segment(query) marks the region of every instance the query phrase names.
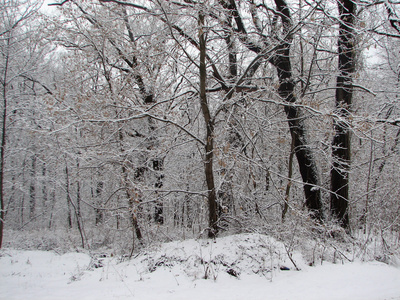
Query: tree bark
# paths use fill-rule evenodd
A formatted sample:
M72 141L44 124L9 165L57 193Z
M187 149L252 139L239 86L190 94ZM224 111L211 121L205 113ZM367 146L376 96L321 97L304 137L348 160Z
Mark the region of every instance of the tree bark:
M206 91L206 43L204 33L204 15L201 11L198 18L199 26L199 39L200 61L199 72L200 70L200 103L206 127L206 132L205 155L204 160L206 181L208 193L209 223L208 238L214 238L218 232L217 221L217 209L215 185L214 178L213 167L214 127L214 123L212 119L208 105Z
M52 202L51 209L50 217L48 225L48 229L51 229L53 222L53 217L56 200L55 197L55 189L53 188L50 195L51 201Z
M6 131L7 109L7 97L6 90L7 70L7 66L8 60L6 60L5 73L5 78L4 83L2 87L3 91L2 90L3 101L2 120L2 133L0 149L0 248L1 250L3 237L4 219L5 215L4 208L5 208L4 203L4 173L5 167L4 169L5 158L6 136Z
M294 142L294 150L304 185L305 205L309 210L315 219L320 220L323 218L321 196L319 179L317 167L311 148L307 145L306 131L304 121L301 117L301 109L293 104L297 101L294 92L295 84L292 77L292 68L290 58L290 48L292 41L292 37L290 33L292 26L292 20L289 7L285 0L275 0L277 15L280 16L282 23L282 32L284 39L280 38L280 44L276 47L276 53L271 57L265 57L276 68L279 82L278 93L282 100L288 104L284 107L291 136ZM262 42L258 44L251 42L240 15L236 6L235 0L229 0L223 4L225 8L229 9L236 22L240 36L241 41L249 50L259 54L262 54L267 46Z
M322 220L323 216L322 211L322 205L319 179L317 167L311 150L307 143L306 132L304 121L300 114L300 108L290 104L296 102L296 98L294 94L295 85L292 76L292 68L290 58L290 47L292 38L288 32L292 25L292 21L289 9L287 3L282 0L275 0L277 9L280 13L286 38L279 47L271 62L277 69L279 84L278 91L279 95L285 102L290 103L285 108L286 114L290 132L294 146L294 150L304 184L305 204L315 219Z
M319 187L320 186L317 167L311 150L307 143L306 133L304 121L300 114L299 108L293 105L286 105L284 109L286 114L290 132L294 145L294 152L299 165L299 169L304 185L305 205L312 214L315 219L322 220L323 216L322 211L322 206L321 195ZM294 88L295 86L292 77L291 65L289 57L289 44L281 49L282 52L275 57L274 64L278 71L279 84L278 93L283 100L288 103L293 103L297 100L294 95Z
M68 225L69 229L72 229L72 219L71 206L73 208L77 223L77 227L79 231L81 238L82 249L83 248L85 248L85 239L86 239L84 231L81 217L80 212L80 207L77 207L72 200L70 190L70 183L69 170L67 160L65 155L64 158L65 163L66 181L66 191L68 210ZM78 191L78 196L79 198L80 197L79 192L80 194L79 188ZM80 199L78 198L77 203L79 204Z
M4 196L4 176L5 166L4 168L5 160L6 137L7 121L7 115L8 103L7 99L8 79L9 64L10 60L9 54L9 50L11 42L11 36L7 34L6 41L6 50L4 58L4 71L2 75L2 94L3 106L1 119L2 123L2 133L0 149L0 250L2 246L5 213Z
M96 207L95 212L95 224L96 226L102 224L103 222L103 210L101 209L97 209ZM97 199L96 204L97 206L101 204L100 203L98 200L101 196L103 189L103 185L104 185L102 181L98 181L96 187L96 197Z
M65 156L64 158L65 162L65 171L66 181L65 186L67 205L67 220L68 228L71 229L72 229L72 215L71 211L70 190L69 169L66 160Z
M42 175L43 179L41 183L42 185L42 205L44 209L47 209L48 201L47 181L46 163L43 163L42 168Z
M30 173L30 177L29 200L29 220L33 220L35 216L36 204L36 156L35 154L31 157L32 161Z
M290 191L292 183L293 164L294 152L294 139L292 138L291 146L291 150L289 155L288 166L288 182L286 186L285 195L285 200L283 208L281 217L282 223L284 223L286 214L288 210L289 206L289 203Z
M128 171L124 161L121 167L125 191L128 200L129 206L130 219L132 227L133 233L137 238L141 245L143 237L138 222L136 205L139 201L139 193L135 194L129 180ZM123 145L124 135L123 137L122 127L118 127L118 133L119 141L121 149L120 148L121 154L125 152ZM131 255L133 254L134 248L134 235L132 241L132 246Z
M342 227L349 230L349 217L348 212L349 190L350 152L350 132L349 125L347 121L351 110L353 93L353 85L352 75L356 69L354 63L355 57L354 24L355 20L356 4L351 0L338 0L338 6L340 18L338 46L338 64L339 74L337 78L335 101L335 105L337 118L334 119L333 130L334 128L334 136L332 144L331 192L331 212L333 216L337 218Z

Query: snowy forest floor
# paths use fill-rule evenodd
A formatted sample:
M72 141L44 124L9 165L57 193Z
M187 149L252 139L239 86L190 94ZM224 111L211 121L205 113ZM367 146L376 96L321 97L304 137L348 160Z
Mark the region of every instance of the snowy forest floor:
M338 299L367 300L400 299L400 266L387 264L373 260L363 261L359 258L348 259L351 254L342 249L326 247L323 254L319 246L310 245L310 249L314 249L313 255L307 257L291 247L271 237L259 234L239 234L219 238L214 241L200 239L196 240L177 241L146 247L130 259L106 250L68 252L63 254L55 251L21 250L5 248L0 251L0 299L8 300L17 299L138 299L175 299L227 299L231 300L254 299ZM311 258L314 262L314 266L310 266Z

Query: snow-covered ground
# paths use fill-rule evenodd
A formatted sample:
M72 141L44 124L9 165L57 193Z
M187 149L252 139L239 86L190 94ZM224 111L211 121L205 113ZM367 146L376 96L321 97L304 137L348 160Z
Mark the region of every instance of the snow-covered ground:
M69 253L61 255L48 251L27 251L4 249L0 252L0 299L8 300L17 299L103 299L159 299L211 300L216 299L242 300L263 299L338 299L367 300L400 299L400 268L377 262L346 262L338 258L335 264L324 261L311 268L298 253L293 253L282 244L269 237L256 234L241 234L218 239L214 242L205 240L190 240L179 242L173 242L154 247L129 260L111 254L103 255L96 253Z

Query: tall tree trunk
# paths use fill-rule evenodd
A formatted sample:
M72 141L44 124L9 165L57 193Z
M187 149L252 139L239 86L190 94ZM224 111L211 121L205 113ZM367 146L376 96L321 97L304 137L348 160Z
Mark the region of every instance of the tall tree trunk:
M294 146L294 150L298 163L301 176L304 183L305 204L312 214L315 219L320 220L323 218L322 209L321 193L319 187L319 181L318 172L311 148L308 146L304 121L297 106L289 104L296 103L296 98L294 92L295 85L292 76L292 68L290 58L290 47L292 38L288 32L291 28L292 22L290 12L287 3L282 0L275 0L277 9L280 13L285 33L287 34L287 39L281 44L274 57L272 58L271 63L276 67L278 75L279 83L278 91L279 95L285 102L290 103L284 107L287 118L290 132Z
M292 37L290 33L292 25L292 20L289 7L285 0L275 0L276 10L282 21L282 36L285 38L278 37L281 43L276 48L276 53L271 57L267 57L268 61L276 68L278 75L279 83L278 92L283 101L287 103L285 110L289 127L290 133L294 142L294 152L299 165L299 169L304 185L305 204L312 214L315 219L320 220L323 218L322 209L322 205L319 179L317 167L311 148L307 145L306 131L304 121L300 114L301 109L295 105L296 99L294 92L295 84L292 77L292 68L290 58L290 47L292 43ZM230 10L235 20L240 34L240 38L245 46L250 50L258 54L265 52L265 48L270 46L268 40L262 41L258 44L253 43L250 39L236 5L235 0L228 0L222 4ZM261 29L260 36L262 36L262 30L259 26L255 26ZM257 18L252 17L256 23Z
M138 58L132 55L131 60L124 58L125 61L129 66L132 69L135 81L139 88L140 93L143 100L143 105L152 105L156 103L155 97L151 88L147 88L143 79L142 75L137 72L137 68L139 63ZM136 43L135 35L129 22L129 18L125 7L123 7L122 11L124 18L124 22L128 35L130 41L134 46ZM162 201L157 200L154 213L154 220L160 224L164 223L163 222L163 205ZM158 157L153 159L152 158L153 166L153 170L157 172L162 171L163 159ZM156 132L157 128L152 119L148 117L149 129L150 131L149 136ZM150 142L146 148L149 151L157 146L157 138L150 137L149 140ZM163 177L164 177L161 173L157 178L157 180L155 184L155 188L160 189L163 185ZM138 174L140 174L137 179L144 175L142 171L139 171ZM142 170L142 167L137 168ZM139 227L136 229L140 231ZM149 160L147 158L145 161Z
M55 189L54 187L51 191L50 198L52 204L51 205L51 210L50 217L48 225L48 229L52 229L51 228L53 224L53 218L55 205L56 201L55 196Z
M3 85L3 100L2 123L2 133L0 149L0 250L2 246L3 235L4 221L5 213L4 208L5 210L4 199L4 173L5 167L4 169L5 157L6 135L6 130L7 108L6 87L7 86Z
M285 195L285 200L283 208L281 217L282 223L285 221L285 217L287 212L289 208L289 205L290 191L292 183L293 168L294 148L294 139L292 138L291 146L291 150L289 155L288 166L288 181L286 186Z
M71 203L70 198L71 200L70 194L70 190L69 175L69 171L67 163L65 158L66 167L65 165L66 184L65 187L66 187L66 191L67 207L67 220L68 228L71 229L72 229L72 218L71 207Z
M349 217L348 212L349 190L350 152L350 130L347 122L352 105L353 87L353 82L352 75L355 70L355 49L354 30L353 28L355 20L356 4L351 0L338 0L338 6L340 18L338 46L338 64L339 74L337 78L337 83L335 103L337 118L334 119L333 130L334 128L334 136L332 144L331 192L331 212L333 216L337 218L343 228L349 229Z
M8 76L9 62L10 57L8 51L11 41L10 35L7 35L6 42L6 50L4 60L4 71L2 75L2 98L3 106L1 119L2 125L2 132L0 150L0 250L2 246L5 213L4 187L5 155L6 141L7 117L8 102L7 101Z
M66 188L68 212L68 226L71 230L72 226L72 219L71 206L72 206L77 223L77 225L81 238L82 249L83 248L85 248L85 242L86 238L80 213L80 188L78 184L77 191L77 201L78 207L72 200L70 190L70 177L69 170L66 158L64 155L65 164L66 180Z
M124 161L122 163L122 167L121 167L125 188L126 195L128 199L129 206L130 212L130 219L133 231L140 243L142 243L143 236L142 235L141 230L138 223L137 214L137 202L139 202L139 194L134 192L129 180L128 171ZM124 138L122 128L119 127L118 131L118 135L122 154L125 151L123 147L123 142ZM131 252L132 256L134 249L134 235L132 240L133 246Z
M32 159L32 161L30 173L30 177L29 200L29 219L31 220L35 217L36 203L36 155L33 155L31 159Z
M47 164L43 163L42 168L42 176L43 176L41 184L42 184L42 203L43 209L45 209L47 208L48 194L47 188L46 165Z
M232 191L232 180L235 170L227 168L223 165L219 172L223 175L223 181L219 186L217 193L217 208L218 218L222 217L224 212L232 213L234 210L234 197ZM223 36L227 48L228 56L228 63L229 67L228 78L229 86L237 82L238 78L237 51L235 44L234 31L230 29L232 28L232 15L227 15L222 23L224 35ZM228 129L225 141L228 150L231 147L240 150L244 150L244 143L241 135L238 129L238 125L234 118L228 117L231 114L236 115L236 106L234 106L231 112L224 108L224 112L226 115ZM232 99L235 90L228 87L224 90L226 99ZM224 165L223 161L219 161L220 164Z
M199 11L198 23L199 21L199 39L200 61L200 65L199 69L200 75L200 103L206 127L206 138L205 149L204 164L206 181L208 193L209 223L209 227L208 236L211 238L215 237L218 232L217 219L217 209L216 194L213 169L214 133L214 123L211 117L208 105L206 91L206 44L204 32L204 14Z
M287 117L290 132L294 146L293 150L296 157L304 185L305 205L312 214L315 219L322 220L322 208L321 193L319 187L320 186L317 167L313 155L311 148L308 146L304 121L297 106L291 105L286 105L284 109ZM284 48L282 56L277 56L276 68L277 67L280 84L278 90L280 97L288 103L294 103L296 100L294 94L294 84L291 75L291 67L289 57L289 49Z
M81 188L79 174L80 166L79 162L79 158L77 158L76 163L77 170L76 189L76 212L75 212L77 220L77 225L80 231L81 229L82 233L84 231L82 218L81 213Z
M163 224L164 222L164 208L162 199L157 199L154 211L154 218L155 222L159 224ZM158 173L163 171L163 159L159 158L154 158L152 162L153 170ZM157 178L155 183L154 186L156 189L161 189L163 186L163 181L164 175L162 174L157 174ZM157 191L156 190L156 194L158 198L158 195Z
M25 205L25 197L26 193L23 193L21 197L20 203L19 206L20 224L22 227L24 223ZM22 164L22 186L25 187L26 179L26 174L25 169L27 164L26 159L26 157L25 157Z
M103 222L103 211L104 210L95 208L95 224L96 226L102 224ZM98 181L96 187L96 198L99 199L99 197L101 197L103 189L104 184L102 181ZM98 206L100 204L98 200L96 201L96 206ZM93 194L93 191L92 192Z

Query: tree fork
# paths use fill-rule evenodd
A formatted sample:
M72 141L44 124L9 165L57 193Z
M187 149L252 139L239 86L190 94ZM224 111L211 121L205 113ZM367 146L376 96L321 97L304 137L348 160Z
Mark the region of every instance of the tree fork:
M285 111L291 136L294 141L294 150L304 185L305 205L316 220L323 220L321 194L319 187L319 179L317 167L312 151L306 142L306 131L303 119L300 118L300 108L291 104L297 102L294 93L295 84L292 77L292 70L290 58L290 46L292 42L292 36L290 32L292 25L292 19L288 5L285 0L275 0L276 9L281 19L284 38L275 48L277 52L272 56L265 56L268 60L277 70L279 82L278 93L282 100L286 102ZM260 55L265 49L250 41L247 31L236 6L235 0L228 0L225 2L221 0L223 6L231 11L237 26L241 41L250 50Z

